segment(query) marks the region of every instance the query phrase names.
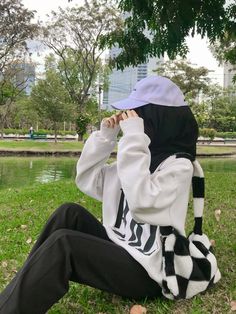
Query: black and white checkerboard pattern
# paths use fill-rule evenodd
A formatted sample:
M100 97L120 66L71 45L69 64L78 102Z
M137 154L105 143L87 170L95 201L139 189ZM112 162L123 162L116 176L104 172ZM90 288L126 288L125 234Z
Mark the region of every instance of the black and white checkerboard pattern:
M187 238L177 232L179 231L169 227L162 227L161 232L163 236L163 274L162 289L163 295L170 299L188 299L201 292L205 291L215 283L220 280L221 276L220 272L217 266L217 262L215 257L211 250L211 244L207 236L202 233L202 219L204 204L204 177L202 169L200 165L197 161L193 161L194 171L192 183L194 210L195 221L194 230L188 238Z

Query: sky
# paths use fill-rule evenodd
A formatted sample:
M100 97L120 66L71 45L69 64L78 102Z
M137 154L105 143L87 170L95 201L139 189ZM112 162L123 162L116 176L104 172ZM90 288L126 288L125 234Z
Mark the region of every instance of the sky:
M187 58L190 62L199 66L203 66L207 68L212 71L209 76L213 79L213 82L216 82L223 86L223 68L217 65L218 63L208 48L207 38L202 39L198 36L193 37L195 38L189 37L187 39L189 49L189 53L187 54ZM46 17L46 14L50 13L53 10L57 10L58 7L74 6L75 4L82 5L84 1L82 0L74 0L68 3L68 0L22 0L22 4L29 9L37 11L36 17L43 21Z

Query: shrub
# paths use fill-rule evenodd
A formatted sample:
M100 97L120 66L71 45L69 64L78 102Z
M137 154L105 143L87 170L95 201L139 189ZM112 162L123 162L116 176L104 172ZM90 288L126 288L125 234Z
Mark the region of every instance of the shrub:
M38 129L38 131L35 131L34 129L34 133L39 134L54 134L54 131L52 130Z
M199 130L200 136L202 136L208 138L212 141L215 137L217 132L216 131L215 129L205 128Z
M27 135L29 134L29 130L27 129L19 129L7 128L9 129L4 129L4 134L9 135L7 134L23 135ZM54 130L39 129L37 132L35 129L34 133L41 134L54 135ZM61 131L63 130L59 131L58 132L57 134L62 136L69 135L76 135L76 131Z
M217 132L216 136L219 137L226 139L236 139L236 132Z
M7 128L9 129L4 129L4 134L8 135L11 134L24 135L29 133L29 130L27 129L19 129Z

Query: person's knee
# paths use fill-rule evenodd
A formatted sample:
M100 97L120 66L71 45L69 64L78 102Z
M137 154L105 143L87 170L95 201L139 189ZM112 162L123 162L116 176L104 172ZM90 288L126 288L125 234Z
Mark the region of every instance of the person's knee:
M55 261L63 263L63 264L68 271L70 271L70 264L71 248L71 244L73 241L75 235L75 231L70 230L66 229L58 229L51 234L39 249L40 250L44 250L45 253L44 253L47 258L55 262Z
M64 228L56 230L49 236L48 241L52 243L59 242L63 242L68 238L71 236L74 231L66 229L62 229Z
M60 215L65 215L69 212L76 211L78 213L79 211L83 211L84 210L82 206L78 204L71 202L67 202L63 204L59 207L57 209L55 212L56 214L62 216Z

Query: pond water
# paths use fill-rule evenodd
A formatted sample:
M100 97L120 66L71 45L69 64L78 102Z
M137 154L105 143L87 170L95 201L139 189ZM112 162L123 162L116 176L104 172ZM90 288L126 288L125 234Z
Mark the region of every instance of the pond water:
M0 189L33 185L35 182L46 183L67 178L74 180L76 171L76 165L77 159L65 157L61 158L43 157L45 158L17 157L0 157ZM212 158L210 159L200 159L204 171L217 172L232 172L236 173L236 159L227 158L219 159Z
M42 158L20 157L0 157L0 189L12 187L19 187L32 185L37 182L46 183L60 180L65 178L69 178L74 179L76 171L76 166L77 158L58 158L46 157Z

